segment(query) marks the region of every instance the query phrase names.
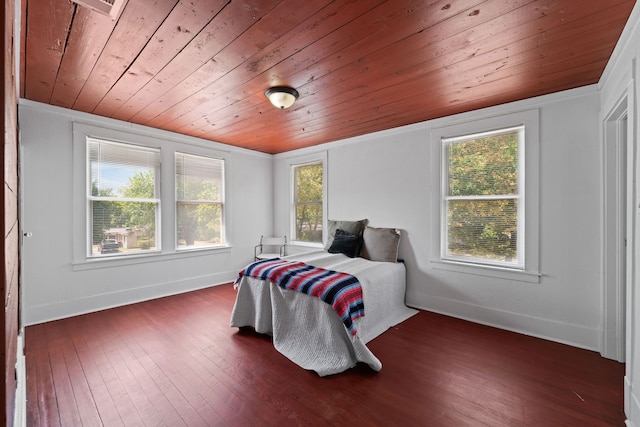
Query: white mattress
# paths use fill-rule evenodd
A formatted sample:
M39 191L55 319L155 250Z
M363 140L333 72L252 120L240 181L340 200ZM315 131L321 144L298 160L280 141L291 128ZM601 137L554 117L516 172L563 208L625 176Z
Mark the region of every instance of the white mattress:
M406 281L405 266L401 263L372 262L361 258L350 258L342 254L330 254L321 250L303 254L285 257L290 260L301 261L313 266L344 272L357 277L362 286L365 309L365 316L355 321L358 332L354 337L349 333L343 323L330 305L317 298L295 291L283 289L266 281L244 276L239 281L237 298L233 309L230 326L235 327L251 326L258 332L272 335L275 349L303 368L316 371L320 376L335 374L351 368L362 361L378 372L382 367L382 363L368 348L366 344L389 328L409 318L418 312L404 305Z

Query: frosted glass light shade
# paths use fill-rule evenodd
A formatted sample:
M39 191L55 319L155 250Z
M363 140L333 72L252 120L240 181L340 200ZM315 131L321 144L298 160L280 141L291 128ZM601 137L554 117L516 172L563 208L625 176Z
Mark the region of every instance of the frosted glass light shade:
M271 103L276 107L282 109L288 108L292 106L297 98L299 97L299 93L295 89L288 87L272 87L265 92L265 94Z

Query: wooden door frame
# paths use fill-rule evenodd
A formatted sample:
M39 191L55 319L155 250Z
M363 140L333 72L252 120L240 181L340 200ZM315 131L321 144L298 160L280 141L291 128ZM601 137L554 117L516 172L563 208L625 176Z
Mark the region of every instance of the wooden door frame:
M4 315L0 317L0 326L5 335L0 348L2 356L2 401L2 424L11 427L14 423L17 385L16 372L17 353L23 349L18 349L19 307L20 290L19 277L19 248L20 234L18 216L18 129L17 123L18 105L17 81L18 69L18 47L17 39L19 32L17 21L19 2L15 0L10 0L5 2L0 16L5 30L3 40L4 53L3 58L5 65L1 71L3 104L2 109L2 129L4 141L0 163L0 167L3 172L4 182L0 191L0 197L3 209L0 222L5 237L0 254L0 262L2 266L2 280L1 284L4 306Z

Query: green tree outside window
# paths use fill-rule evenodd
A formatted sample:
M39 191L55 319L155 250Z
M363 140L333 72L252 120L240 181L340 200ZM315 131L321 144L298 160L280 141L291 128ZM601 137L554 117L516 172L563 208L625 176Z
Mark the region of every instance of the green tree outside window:
M314 163L312 164L294 166L295 202L294 200L296 234L295 240L310 242L322 242L323 208L322 204L323 196L323 167L322 163Z
M518 154L521 128L507 132L498 132L492 135L468 139L459 139L446 143L447 160L446 211L447 218L446 233L446 255L450 256L492 261L508 264L516 263L518 259L518 234L520 201Z

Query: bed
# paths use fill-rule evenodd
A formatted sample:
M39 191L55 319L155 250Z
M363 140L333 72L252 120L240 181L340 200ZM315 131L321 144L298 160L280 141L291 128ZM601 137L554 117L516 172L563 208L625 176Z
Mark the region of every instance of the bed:
M375 371L382 369L382 363L365 345L391 327L409 318L418 312L405 306L406 271L403 263L374 261L360 257L351 257L342 253L331 253L325 250L284 257L283 260L299 261L311 266L347 273L357 278L361 286L365 309L365 316L353 320L355 333L350 332L332 306L318 298L292 290L281 288L268 281L242 275L237 282L237 294L230 322L231 327L253 327L257 333L272 335L275 349L304 369L315 371L320 376L336 374L351 368L360 362L365 363Z

